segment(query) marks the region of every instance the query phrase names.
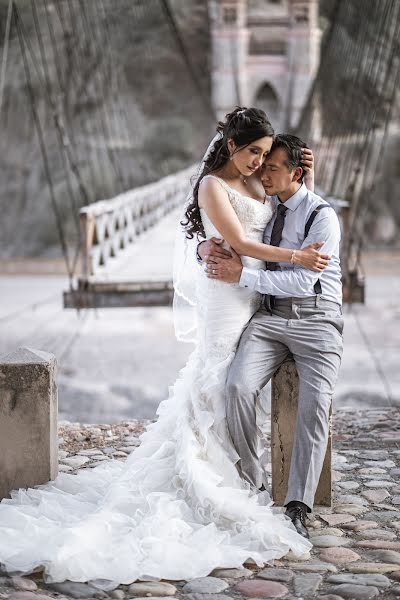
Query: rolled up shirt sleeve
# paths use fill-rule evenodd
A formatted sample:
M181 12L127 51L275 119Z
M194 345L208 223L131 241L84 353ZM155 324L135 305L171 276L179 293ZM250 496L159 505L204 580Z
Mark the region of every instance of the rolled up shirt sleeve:
M285 268L281 271L260 270L243 267L239 283L240 287L246 287L264 294L285 297L314 295L314 284L321 278L321 274L298 266L293 268ZM325 242L319 252L332 256L331 261L339 263L340 228L337 216L333 209L326 209L318 214L310 230L309 234L302 244L300 250L316 242ZM326 270L330 268L329 264Z

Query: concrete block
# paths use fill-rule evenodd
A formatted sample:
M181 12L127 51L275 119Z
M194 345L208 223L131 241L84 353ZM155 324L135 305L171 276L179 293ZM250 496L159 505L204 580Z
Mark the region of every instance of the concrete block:
M274 376L272 382L271 415L271 455L272 477L272 494L275 504L282 506L287 493L289 473L298 406L298 375L294 361L288 361L281 366ZM321 474L315 498L315 505L324 506L332 506L332 430L331 426L332 418L332 412L330 414L329 440Z
M53 355L40 351L22 347L0 359L0 499L8 497L11 490L35 486L56 478L58 473L57 395L56 378L56 359Z

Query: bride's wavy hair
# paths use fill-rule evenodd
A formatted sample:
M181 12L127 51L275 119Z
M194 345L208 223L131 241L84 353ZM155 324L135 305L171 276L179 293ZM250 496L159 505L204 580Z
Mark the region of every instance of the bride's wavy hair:
M185 212L185 217L181 224L186 232L186 237L192 239L196 235L198 239L205 236L204 227L201 218L198 202L198 193L200 182L207 174L219 170L230 158L227 140L232 139L237 147L236 152L244 148L255 141L265 136L273 137L274 131L264 111L260 109L239 107L226 115L225 121L220 121L216 129L221 136L210 150L204 162L203 168L194 184L192 200L188 205Z

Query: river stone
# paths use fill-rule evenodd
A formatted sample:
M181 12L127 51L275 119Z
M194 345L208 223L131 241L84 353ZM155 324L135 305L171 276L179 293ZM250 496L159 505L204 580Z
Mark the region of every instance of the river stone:
M153 596L164 597L176 595L175 594L177 590L175 586L171 584L165 582L157 581L145 581L143 582L136 582L130 585L128 589L129 594L136 596L145 597L149 595Z
M363 548L374 549L394 550L396 551L400 550L400 542L387 541L378 539L374 539L370 540L364 540L356 542L356 546Z
M334 564L340 565L359 560L361 558L360 555L349 549L345 548L332 547L323 549L320 554L320 560L330 562Z
M334 511L336 513L344 513L357 516L363 514L369 510L369 508L364 506L358 506L354 504L342 504L335 506Z
M331 547L340 546L344 546L350 543L351 540L346 539L342 539L337 536L327 535L316 536L312 537L312 542L315 547L327 548Z
M319 587L322 581L322 576L318 574L312 573L314 574L308 574L296 575L294 582L294 588L296 595L304 596L313 595Z
M392 503L396 505L399 505L400 503L400 495L396 495L398 496L393 496L391 500Z
M206 594L196 593L192 593L190 594L183 594L182 597L185 600L233 600L231 597L224 594ZM144 598L142 599L134 599L137 600L148 600L148 598ZM165 599L161 598L157 600L169 600L169 598Z
M253 575L253 571L249 569L245 568L238 568L226 569L220 568L222 569L215 569L211 574L213 577L227 579L238 579L244 577L249 577Z
M9 595L7 600L53 600L51 597L43 594L37 594L33 592L27 591L19 591L17 592L13 592L10 596Z
M384 522L394 520L398 520L399 518L399 513L396 511L390 511L387 510L383 511L372 511L365 514L366 519L376 520L376 521L380 522Z
M334 451L333 453L332 464L334 466L340 464L347 463L347 457L342 454L338 454L338 453Z
M366 481L370 481L374 480L378 481L391 480L387 472L384 474L378 474L364 475L360 475L363 480L362 484L364 485Z
M320 561L316 562L298 563L288 563L288 567L295 571L319 573L327 572L337 573L337 568L333 564Z
M342 598L352 600L369 600L373 598L379 594L379 588L372 586L366 586L350 584L339 584L339 585L329 588L327 592L340 595Z
M329 594L318 597L321 600L343 600L343 598L342 597L335 594Z
M102 454L102 451L98 449L81 449L78 454L83 456L87 456L89 457Z
M125 596L125 594L123 590L119 589L115 589L115 590L110 591L109 590L108 595L115 600L124 600Z
M359 456L360 458L373 461L384 460L388 455L388 451L386 450L364 450Z
M359 496L348 494L340 494L337 496L337 500L336 504L354 504L358 506L367 506L369 502L365 499Z
M367 487L372 488L393 487L395 484L395 482L384 480L370 480L372 481L367 481L363 484Z
M342 489L349 490L359 489L360 485L358 482L354 481L343 481L336 484Z
M292 570L283 568L267 568L257 573L257 577L264 579L286 583L290 582L294 578L294 573Z
M400 553L392 550L374 550L368 552L369 557L375 560L381 561L387 563L393 563L400 566Z
M78 468L84 465L90 461L90 458L88 457L76 455L66 458L62 459L61 462L66 465L70 466L74 468Z
M334 583L338 584L345 583L361 585L369 586L368 585L385 588L390 586L390 580L385 575L377 574L361 574L343 573L334 575L330 575L327 579L327 583Z
M101 590L92 586L88 584L84 583L69 581L59 583L50 583L46 585L46 587L58 593L75 598L91 598Z
M222 579L211 576L194 579L188 582L183 588L184 593L216 594L222 592L229 587L228 583Z
M386 511L390 511L390 510L399 512L400 509L391 505L387 504L378 504L374 505L374 508L378 508L382 509ZM396 516L399 517L399 515Z
M234 591L244 595L244 596L252 598L279 598L288 594L288 588L279 582L260 579L255 579L253 580L247 580L240 583L235 586Z
M343 528L353 530L351 531L357 532L364 531L362 530L377 528L379 524L375 521L367 521L359 520L361 521L357 521L350 523L345 524L344 523Z
M383 529L372 529L370 530L365 530L360 532L359 534L362 539L373 539L392 540L397 538L396 534L391 531Z
M321 530L311 530L309 533L312 538L317 536L326 535L332 536L341 537L345 534L344 533L341 529L328 527L325 527Z
M321 518L331 526L339 525L350 522L355 521L355 517L351 515L345 514L323 514L325 515L321 515Z
M373 461L367 461L369 460L365 461L365 464L369 466L374 466L382 468L391 468L396 466L396 465L393 460Z
M371 502L376 503L374 504L379 503L386 499L390 494L386 489L375 489L373 490L368 490L361 492L361 495Z
M332 483L334 483L338 482L343 478L344 474L339 472L340 471L332 470L331 479L332 479Z
M353 471L360 466L360 463L350 463L348 464L339 464L333 465L335 470L342 472L346 472Z
M352 564L347 567L347 570L354 573L390 573L394 571L400 570L400 566L395 564L387 563L361 562L357 562L359 563Z
M386 473L386 469L383 469L379 467L367 467L365 468L359 469L359 474L364 475L384 474Z
M60 472L69 473L70 473L75 470L74 469L72 466L61 464L58 465L58 469Z
M37 590L37 586L35 582L31 579L19 576L12 576L10 582L12 585L16 590L27 591L33 591Z
M294 554L290 549L289 552L283 557L285 560L298 562L307 561L311 558L311 556L309 552L299 555Z
M391 579L395 580L396 581L400 581L400 570L396 571L395 571L390 574Z

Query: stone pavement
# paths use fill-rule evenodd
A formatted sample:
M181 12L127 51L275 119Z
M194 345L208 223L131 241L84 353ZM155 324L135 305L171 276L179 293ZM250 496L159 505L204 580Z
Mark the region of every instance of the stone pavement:
M109 593L99 591L87 584L68 582L61 584L45 585L40 572L24 577L0 577L0 598L15 600L48 600L52 598L90 598L122 600L133 598L145 599L151 596L163 599L173 596L181 600L244 600L248 598L323 599L327 600L384 598L390 600L400 597L400 543L398 535L400 530L400 409L382 408L365 410L345 409L340 408L334 416L334 509L316 509L311 517L310 532L314 546L308 559L300 561L289 555L261 568L249 563L241 569L222 569L214 571L211 576L187 582L136 582L130 585L123 585ZM93 467L105 460L124 460L139 444L139 435L150 421L126 421L116 425L83 425L76 423L61 422L59 430L60 458L60 471L73 473L80 469Z

